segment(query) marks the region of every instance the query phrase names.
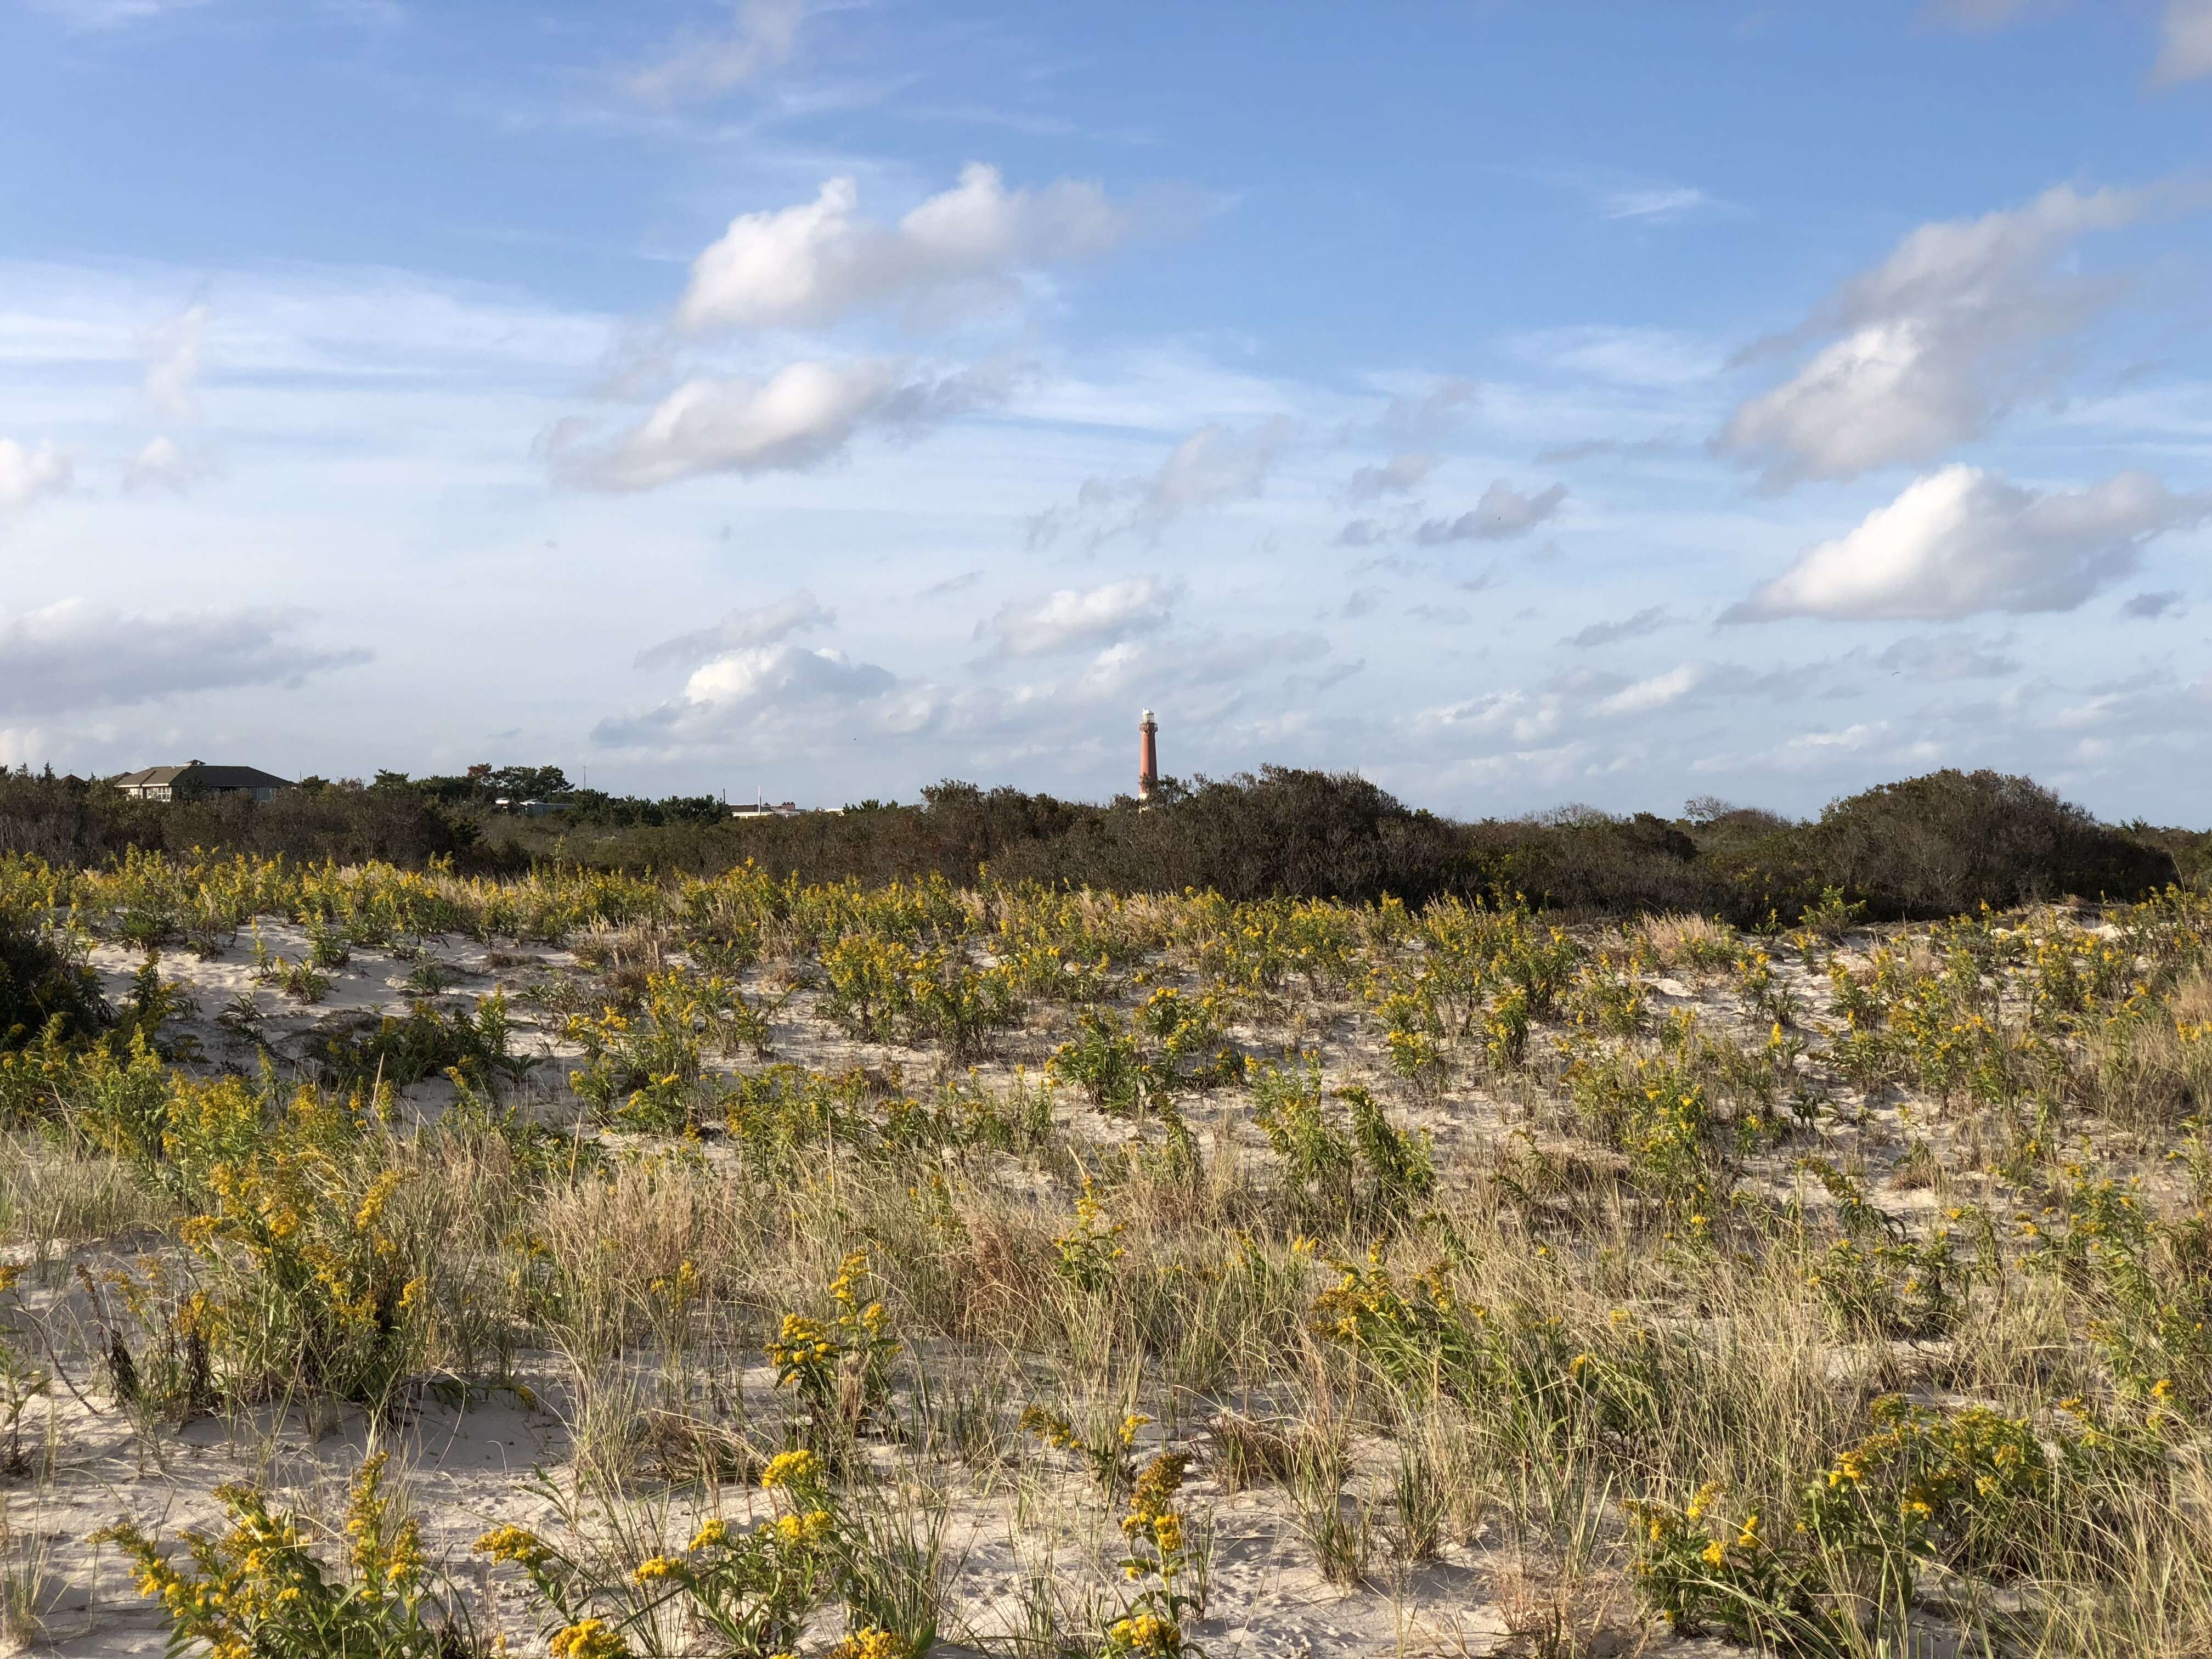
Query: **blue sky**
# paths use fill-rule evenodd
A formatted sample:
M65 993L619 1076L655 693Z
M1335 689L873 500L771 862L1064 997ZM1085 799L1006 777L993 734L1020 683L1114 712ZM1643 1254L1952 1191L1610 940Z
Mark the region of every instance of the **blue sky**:
M1582 802L1668 811L1700 794L1809 811L1838 793L1942 764L2027 770L2109 816L2211 823L2212 421L2205 275L2212 247L2212 0L1059 7L648 0L627 7L349 0L0 0L0 760L105 771L195 756L333 775L551 760L609 788L903 799L947 775L1097 798L1129 786L1138 709L1157 708L1168 770L1220 775L1268 761L1358 769L1415 802L1471 815Z

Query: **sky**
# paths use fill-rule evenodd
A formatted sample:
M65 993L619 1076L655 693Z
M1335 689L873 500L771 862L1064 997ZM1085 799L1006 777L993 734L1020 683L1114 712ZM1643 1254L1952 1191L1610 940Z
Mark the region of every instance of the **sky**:
M601 789L838 804L959 778L1098 800L1133 787L1139 710L1158 710L1164 770L1221 777L1271 763L1359 772L1412 803L1470 817L1578 805L1672 813L1698 796L1803 814L1866 786L1951 765L2028 773L2109 818L2212 824L2212 0L1461 0L1461 3L990 5L960 0L0 0L0 763L96 774L195 758L333 777L550 763Z

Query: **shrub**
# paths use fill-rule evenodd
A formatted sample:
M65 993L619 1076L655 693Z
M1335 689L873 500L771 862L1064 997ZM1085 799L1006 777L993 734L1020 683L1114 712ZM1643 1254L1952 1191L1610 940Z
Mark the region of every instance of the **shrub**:
M107 1014L99 994L97 980L52 927L21 910L0 908L0 1048L15 1048L52 1028L59 1037L86 1036L100 1031Z
M2025 777L1949 769L1869 790L1831 805L1802 837L1796 860L1821 882L1856 896L1881 919L1927 918L1970 912L1984 904L1999 908L2069 895L2087 898L2136 899L2177 879L2172 855L2094 820L2087 811Z

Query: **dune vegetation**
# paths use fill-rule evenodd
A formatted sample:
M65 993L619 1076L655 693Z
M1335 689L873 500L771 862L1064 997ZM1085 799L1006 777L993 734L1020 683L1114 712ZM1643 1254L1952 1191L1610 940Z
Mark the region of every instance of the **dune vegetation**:
M100 805L0 866L0 1613L9 1635L87 1654L193 1644L232 1656L775 1656L1589 1653L1700 1643L1784 1652L2189 1655L2212 1650L2211 903L2155 840L2067 817L1974 865L1937 826L1883 866L1861 854L1877 804L1810 826L1561 818L1516 845L1642 848L1703 882L1764 874L1743 904L1565 902L1564 876L1516 888L1475 828L1405 815L1282 856L1364 872L1322 896L1247 876L1205 884L1050 879L1009 835L963 871L836 878L757 860L699 871L538 853L318 861L229 847L64 849ZM1149 838L1234 871L1246 853L1168 811L1048 824L1119 858Z

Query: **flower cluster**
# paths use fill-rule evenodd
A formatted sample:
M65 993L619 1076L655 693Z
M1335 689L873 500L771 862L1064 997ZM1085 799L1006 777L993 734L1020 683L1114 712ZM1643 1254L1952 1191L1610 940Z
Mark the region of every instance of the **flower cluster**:
M869 1262L866 1251L848 1254L829 1288L833 1311L826 1320L790 1312L783 1317L777 1335L766 1345L766 1355L776 1367L776 1386L795 1388L806 1404L812 1428L823 1431L844 1407L842 1383L849 1377L852 1385L851 1410L865 1413L889 1386L885 1370L902 1346L889 1332L889 1316L881 1301L861 1303L859 1285Z
M444 1600L431 1592L416 1521L398 1513L384 1486L385 1454L367 1459L353 1477L344 1527L350 1547L350 1577L334 1573L313 1556L308 1524L252 1487L228 1484L214 1493L230 1519L223 1532L185 1531L182 1562L133 1523L121 1521L94 1534L94 1542L114 1542L132 1559L139 1593L159 1602L172 1627L172 1650L204 1642L213 1659L325 1659L330 1654L376 1654L382 1659L441 1659L451 1620Z

